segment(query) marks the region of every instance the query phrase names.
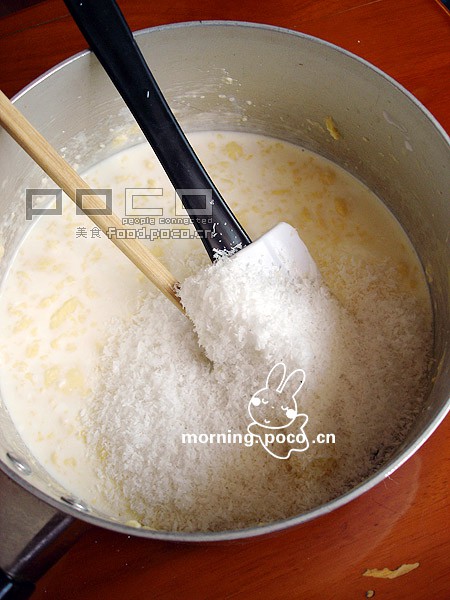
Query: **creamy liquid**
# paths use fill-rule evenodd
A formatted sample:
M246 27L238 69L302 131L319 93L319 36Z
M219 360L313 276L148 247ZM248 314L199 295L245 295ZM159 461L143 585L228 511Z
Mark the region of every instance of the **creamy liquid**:
M43 216L38 219L21 245L3 286L0 302L1 389L7 408L20 434L34 455L55 479L86 503L105 509L93 465L88 460L80 414L89 404L100 354L111 327L111 318L131 315L150 284L105 236L96 237L93 223L85 215L77 215L73 204L66 197L62 216ZM426 311L430 310L426 283L417 258L406 236L390 213L370 191L344 171L324 159L293 145L251 134L206 132L190 135L191 141L210 174L251 238L257 237L282 220L296 227L332 291L351 311L351 290L339 278L339 264L354 265L355 278L359 269L379 265L396 273L390 291L413 294ZM147 216L148 212L138 208L151 206L163 209L163 218L175 216L175 193L149 147L143 144L117 154L89 170L84 177L93 188L113 188L113 211L123 217L125 188L163 188L165 194L149 199L135 197L133 215ZM205 266L209 261L198 239L164 239L146 243L181 281L199 262L189 260L190 255L201 256ZM178 229L193 231L192 227L172 226ZM157 229L160 216L156 216L153 229Z

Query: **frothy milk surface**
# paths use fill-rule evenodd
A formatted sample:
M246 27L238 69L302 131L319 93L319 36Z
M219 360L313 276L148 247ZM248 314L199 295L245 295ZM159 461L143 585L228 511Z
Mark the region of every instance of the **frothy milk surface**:
M55 479L83 501L106 511L110 510L98 476L98 467L87 448L86 426L79 415L89 410L101 373L105 373L102 350L111 333L113 318L131 319L152 287L140 273L84 215L77 215L73 203L65 197L62 216L43 216L36 220L20 247L1 289L0 306L1 389L5 403L19 433L34 455ZM347 173L323 158L288 143L252 134L224 132L200 132L190 135L191 143L223 195L252 239L257 237L282 220L294 225L309 249L333 295L351 312L359 279L370 271L375 286L383 287L383 272L389 273L388 292L393 298L407 295L415 299L417 309L427 323L432 320L426 283L418 260L404 232L382 203L366 188ZM149 147L143 144L118 153L86 172L83 177L94 188L113 188L113 210L120 216L153 216L156 224L147 226L155 239L145 242L180 281L208 263L208 258L192 227L174 223L175 218L183 221L183 212L170 184ZM135 188L133 203L125 205L125 188ZM138 188L152 189L153 198L144 197ZM134 518L131 511L123 517Z

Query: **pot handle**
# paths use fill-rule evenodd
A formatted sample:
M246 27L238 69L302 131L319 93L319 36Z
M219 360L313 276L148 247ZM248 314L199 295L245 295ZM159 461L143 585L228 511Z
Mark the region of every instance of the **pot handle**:
M21 487L0 470L0 600L25 600L33 593L36 581L51 567L90 526L88 524L56 510Z

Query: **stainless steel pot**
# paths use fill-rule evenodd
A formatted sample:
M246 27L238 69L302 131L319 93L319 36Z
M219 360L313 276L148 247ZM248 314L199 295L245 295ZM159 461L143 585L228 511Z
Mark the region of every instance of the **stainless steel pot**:
M166 97L186 130L219 129L259 132L300 144L327 157L351 172L380 196L407 232L427 272L434 311L434 364L429 395L424 408L396 455L377 473L337 499L304 514L256 528L216 533L180 533L135 529L97 512L62 488L40 467L21 440L3 405L0 406L0 466L10 479L2 485L0 565L12 576L32 580L52 557L38 558L36 541L47 547L57 532L84 521L132 535L179 541L227 540L264 534L290 527L330 512L376 485L409 458L431 434L449 410L448 391L448 344L449 312L447 270L449 262L448 237L449 225L450 149L448 136L422 105L398 84L368 63L334 46L308 36L273 27L235 22L206 22L171 25L138 32L137 40ZM128 131L127 146L141 139L126 108L95 58L87 51L62 63L38 79L16 97L15 102L36 127L72 162L84 169L111 153L109 142L121 131ZM0 268L2 278L27 226L23 201L25 188L42 187L42 173L6 133L0 132L1 231L5 252ZM336 141L325 128L325 119L330 115L342 134ZM34 535L34 541L22 550Z

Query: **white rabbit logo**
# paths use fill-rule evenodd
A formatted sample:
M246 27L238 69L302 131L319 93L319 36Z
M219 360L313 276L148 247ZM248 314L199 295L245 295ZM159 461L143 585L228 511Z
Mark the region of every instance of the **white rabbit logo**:
M297 412L297 405L296 396L305 382L305 372L301 369L293 370L286 379L286 366L281 362L275 365L268 374L266 381L266 386L257 391L252 397L247 408L252 421L247 428L248 432L257 437L267 452L276 458L283 459L288 459L292 452L302 452L308 449L310 443L303 429L308 421L308 415Z

